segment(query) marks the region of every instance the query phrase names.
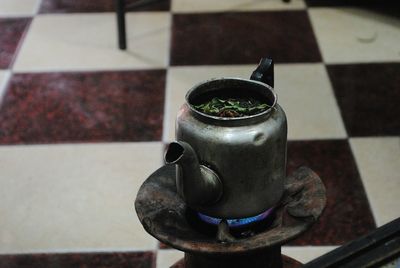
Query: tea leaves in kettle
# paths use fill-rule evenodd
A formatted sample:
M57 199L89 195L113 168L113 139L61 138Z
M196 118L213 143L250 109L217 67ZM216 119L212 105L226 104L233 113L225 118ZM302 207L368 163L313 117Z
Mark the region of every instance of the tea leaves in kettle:
M206 102L199 105L193 106L199 111L206 114L221 117L240 117L252 115L260 113L271 107L267 104L259 101L253 98L244 99L236 98L223 99L216 97Z

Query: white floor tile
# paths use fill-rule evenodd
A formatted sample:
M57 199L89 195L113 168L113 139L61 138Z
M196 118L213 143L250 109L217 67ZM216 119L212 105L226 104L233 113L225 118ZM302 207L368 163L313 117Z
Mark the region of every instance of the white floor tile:
M37 10L40 3L40 0L0 0L0 16L31 16L35 14Z
M288 138L293 140L306 139L318 139L341 138L346 137L346 132L344 126L328 76L324 67L322 64L289 64L287 65L276 65L275 72L275 86L278 97L278 101L285 111L288 119Z
M311 8L309 12L315 33L325 62L330 63L370 62L400 61L400 20L394 17L388 15L384 15L371 11L352 8Z
M283 254L292 258L304 264L310 261L315 259L320 256L325 254L335 249L337 247L333 246L303 246L299 247L295 246L291 247L292 246L286 246L282 247L282 254Z
M166 268L171 266L184 257L184 253L180 251L172 249L168 249L164 250L158 250L157 255L157 263L156 267L161 267Z
M359 170L377 225L380 226L393 220L400 217L400 208L399 204L400 190L400 137L395 137L385 138L352 138L350 141L351 145Z
M134 201L138 190L143 181L161 165L162 143L117 143L113 144L69 145L11 146L0 147L0 253L48 252L122 250L154 250L157 246L156 240L146 233L139 222L134 209Z
M175 12L211 12L234 11L250 11L273 10L282 10L301 9L305 9L305 4L303 0L293 0L289 3L286 3L281 0L222 0L218 1L210 0L172 0L172 10Z
M287 113L289 128L288 139L309 139L342 138L346 137L346 134L339 110L335 100L325 68L322 64L279 64L275 66L275 86L278 97L278 101ZM191 87L199 82L210 78L226 76L235 77L248 78L257 65L246 65L244 66L216 66L182 67L170 68L168 72L166 98L166 109L164 129L164 141L169 141L173 140L175 135L174 124L177 113L179 109L184 102L184 97L186 93Z
M15 71L58 71L93 70L140 69L161 68L166 66L168 61L169 38L170 32L170 15L165 12L142 12L140 13L128 13L126 17L128 50L124 51L119 50L117 44L117 30L115 14L111 13L39 15L33 21L14 66Z

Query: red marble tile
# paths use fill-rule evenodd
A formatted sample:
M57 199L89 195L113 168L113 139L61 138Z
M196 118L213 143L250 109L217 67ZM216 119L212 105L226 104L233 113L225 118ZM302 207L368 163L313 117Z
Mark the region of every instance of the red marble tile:
M31 19L27 18L0 18L0 69L5 69L9 68L12 62L16 52L18 45L25 30L30 23Z
M320 141L293 141L288 143L288 172L289 174L297 168L304 165L309 167L315 171L321 178L325 185L327 193L327 204L326 208L318 222L308 231L296 240L290 243L292 245L339 245L352 240L361 236L376 228L363 185L360 178L357 167L347 140L322 140Z
M303 11L285 11L283 12L255 12L199 14L174 14L173 19L171 61L171 65L197 65L220 64L245 64L258 62L261 57L270 56L277 62L320 62L321 58L319 50L307 13Z
M395 136L400 135L400 106L398 103L400 99L400 63L377 63L374 64L328 65L327 69L346 128L349 136Z
M154 141L161 140L163 116L165 77L165 70L152 70L150 71L139 71L66 73L16 74L12 77L0 108L0 144L54 143L65 142L128 141Z
M29 254L7 255L0 255L0 267L7 268L151 268L155 267L155 258L153 252L133 252L121 253L115 252L117 253L81 253L59 254Z
M42 1L39 13L70 13L107 12L111 12L115 11L115 4L116 0L98 0L94 1L80 0L42 0ZM126 0L126 11L166 11L170 9L170 0L160 0L146 4L145 5L133 8L129 8L129 6L141 0Z

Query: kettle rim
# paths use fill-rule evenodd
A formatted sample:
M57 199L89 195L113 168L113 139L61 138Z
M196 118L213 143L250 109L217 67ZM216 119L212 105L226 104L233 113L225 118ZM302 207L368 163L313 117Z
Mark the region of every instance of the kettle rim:
M185 97L185 101L191 111L198 115L215 120L222 121L240 121L252 119L268 115L271 111L275 109L277 102L278 97L273 88L269 85L265 83L259 81L253 80L234 77L221 77L217 78L213 78L200 82L195 85L186 93ZM197 93L199 95L203 94L197 92L207 85L223 81L236 81L238 82L252 84L264 89L266 93L270 93L273 99L271 104L269 108L262 112L253 115L249 115L238 117L223 117L210 115L202 112L196 109L191 102L191 98L193 98L193 95ZM212 88L210 89L206 88L203 93L220 90L224 88ZM260 89L258 93L265 94ZM239 87L235 88L239 90Z

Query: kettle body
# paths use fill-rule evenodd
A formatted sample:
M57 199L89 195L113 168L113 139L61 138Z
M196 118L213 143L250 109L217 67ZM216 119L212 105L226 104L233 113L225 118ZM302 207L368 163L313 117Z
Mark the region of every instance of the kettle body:
M200 83L191 88L186 95L186 101L179 111L176 121L176 141L169 145L165 155L166 164L176 164L176 181L177 191L189 207L207 217L223 219L240 219L254 217L269 211L278 205L283 194L286 171L287 121L284 111L277 103L277 97L273 88L273 60L264 57L257 68L252 74L251 79L229 78L221 78L211 79ZM217 116L206 113L198 109L199 105L214 99L253 99L265 104L264 109L256 113L234 117Z
M186 103L181 107L176 120L176 140L184 142L192 147L200 165L213 171L218 177L222 186L222 191L217 199L211 204L203 204L200 199L197 205L194 201L191 207L197 211L208 216L225 219L234 219L255 216L277 205L283 193L286 165L287 121L284 111L277 103L277 96L269 85L258 81L235 78L221 78L205 81L195 86L186 94ZM231 94L248 95L266 100L270 106L268 110L256 115L234 118L230 118L211 116L198 111L195 106L199 101L221 94ZM189 180L191 184L186 183L186 187L196 187L196 181L189 178L190 174L183 175L182 166L177 165L177 182L178 192L185 197L184 181ZM202 196L206 198L206 193Z

